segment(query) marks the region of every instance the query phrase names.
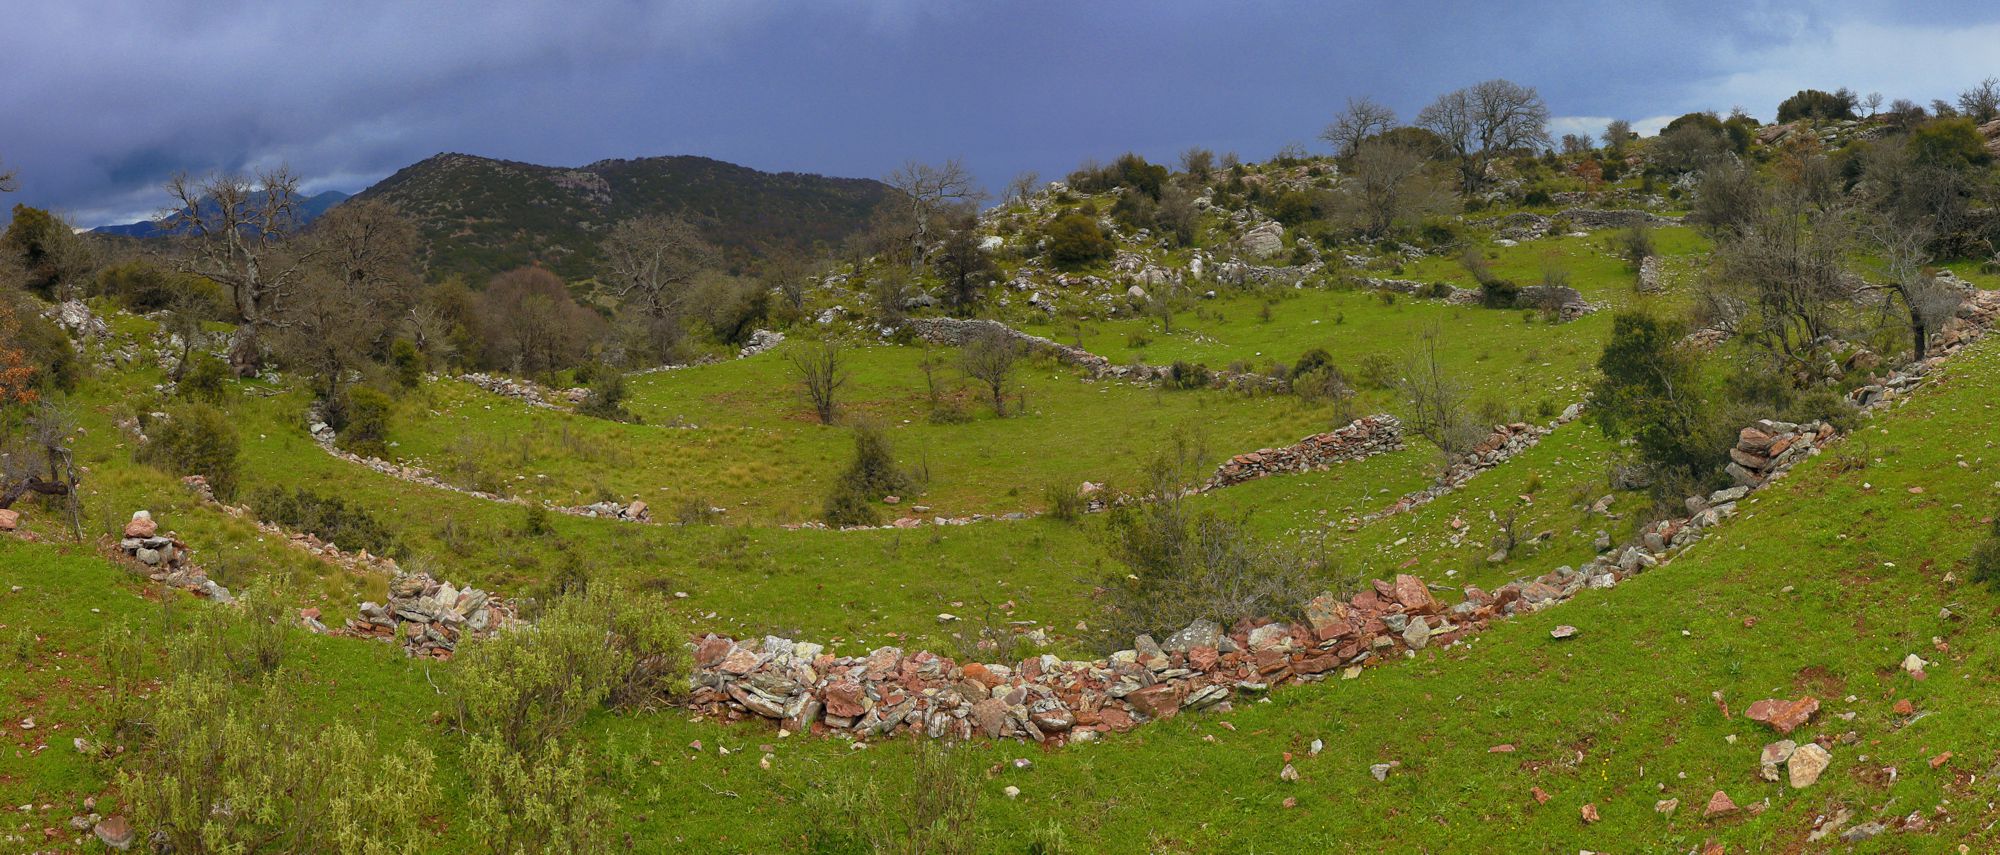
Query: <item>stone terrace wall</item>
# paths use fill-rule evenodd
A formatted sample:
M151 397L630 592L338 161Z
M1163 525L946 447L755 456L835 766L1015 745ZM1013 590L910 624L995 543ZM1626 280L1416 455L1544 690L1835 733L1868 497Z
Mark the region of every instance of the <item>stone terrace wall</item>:
M1391 415L1381 414L1360 419L1333 431L1309 436L1292 445L1278 449L1264 449L1235 456L1221 465L1200 490L1205 491L1225 487L1276 474L1326 470L1330 464L1366 458L1383 453L1401 450L1404 446L1400 421Z
M1536 445L1548 434L1580 417L1583 411L1583 404L1571 404L1554 420L1545 426L1517 423L1498 426L1468 453L1452 461L1430 486L1404 495L1389 507L1349 521L1352 526L1364 525L1388 516L1408 511L1457 490L1479 473L1497 467L1512 457Z
M934 318L909 318L906 323L915 335L931 343L949 346L961 346L978 335L996 332L1020 343L1032 352L1052 354L1059 362L1082 369L1094 379L1116 379L1150 383L1164 382L1170 378L1170 369L1162 366L1119 365L1106 358L1083 349L1019 331L997 321L938 317ZM1285 389L1284 381L1264 375L1210 369L1210 387L1244 390L1281 391Z

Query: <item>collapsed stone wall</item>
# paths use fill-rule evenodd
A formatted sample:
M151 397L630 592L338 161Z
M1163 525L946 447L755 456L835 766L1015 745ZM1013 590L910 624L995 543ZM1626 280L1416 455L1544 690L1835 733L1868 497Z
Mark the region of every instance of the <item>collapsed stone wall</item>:
M1584 409L1581 403L1572 404L1547 425L1516 423L1497 426L1468 452L1453 459L1430 486L1403 495L1388 507L1347 521L1351 528L1357 528L1388 516L1406 512L1462 488L1468 481L1481 472L1497 467L1514 456L1536 445L1550 433L1580 417Z
M309 415L309 435L324 452L341 460L367 468L384 475L411 483L491 501L527 506L531 503L522 498L490 493L449 483L422 467L400 464L374 457L355 454L336 447L336 432L314 413ZM606 501L580 506L565 506L546 503L540 505L548 510L573 516L609 519L639 523L652 523L649 505L640 499L627 504Z
M1201 489L1205 492L1276 474L1323 471L1334 463L1362 459L1379 454L1401 450L1404 446L1400 421L1393 416L1382 414L1359 419L1336 430L1309 436L1292 445L1276 449L1264 449L1235 456L1221 464Z
M1660 226L1680 225L1680 220L1651 213L1646 211L1629 209L1600 209L1573 207L1562 210L1558 217L1569 221L1572 227L1581 230L1591 230L1625 228L1635 225Z
M1422 299L1436 299L1450 305L1480 307L1484 305L1484 294L1479 290L1463 288L1446 283L1432 283L1391 278L1359 277L1355 282L1371 290L1389 292ZM1598 310L1600 306L1585 300L1576 289L1559 286L1530 285L1520 289L1515 308L1552 307L1561 322L1571 321Z
M961 346L979 336L997 334L1019 343L1031 352L1049 354L1061 363L1081 369L1093 379L1111 379L1150 383L1162 383L1171 379L1171 368L1162 366L1119 365L1106 358L1083 349L1022 332L997 321L943 317L911 318L905 321L912 332L924 341L947 346ZM1259 374L1210 369L1210 387L1248 391L1282 391L1287 387L1283 380Z

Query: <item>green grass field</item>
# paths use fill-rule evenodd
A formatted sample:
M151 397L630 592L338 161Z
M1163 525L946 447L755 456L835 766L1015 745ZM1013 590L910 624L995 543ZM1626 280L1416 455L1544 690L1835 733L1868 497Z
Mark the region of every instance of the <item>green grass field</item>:
M1818 815L1850 810L1849 825L1921 814L1929 831L1894 831L1852 848L1862 852L1980 851L1996 844L1989 769L2000 757L1999 691L1989 676L2000 663L2000 638L1991 621L2000 598L1984 588L1947 581L2000 501L1989 426L2000 394L2000 350L1988 343L1965 354L1930 387L1745 505L1745 515L1664 568L1549 611L1504 623L1470 643L1341 681L1285 690L1227 713L1189 715L1098 744L1045 753L1020 744L971 744L964 760L980 769L1028 756L1034 766L982 774L977 825L981 851L1021 851L1027 830L1054 823L1081 852L1372 850L1387 844L1419 851L1684 851L1714 839L1734 851L1821 850L1804 840ZM582 731L601 759L599 784L621 802L618 825L643 847L737 852L794 852L808 823L806 795L866 778L906 787L909 741L852 752L841 741L777 740L765 726L718 727L670 715L598 715ZM68 737L93 733L91 642L104 623L124 621L156 629L176 610L208 607L174 594L162 603L122 571L74 548L14 544L0 551L0 567L13 590L0 594L0 634L35 633L23 660L0 675L11 710L0 800L36 806L16 821L20 834L62 824L85 795L104 792L116 765L84 760L68 747ZM368 707L367 725L391 741L418 737L440 747L443 776L457 775L454 744L428 718L446 701L429 688L422 667L377 644L298 637L292 661L307 711L325 721ZM1815 694L1825 708L1801 733L1831 739L1834 764L1815 787L1802 791L1756 779L1757 748L1775 736L1739 715L1725 719L1709 694L1720 691L1736 711L1757 698ZM1590 456L1589 443L1557 437L1515 462L1527 469ZM478 836L446 811L437 818L439 850L472 851ZM1699 808L1717 788L1760 812L1703 821ZM1935 661L1922 683L1895 667L1911 651ZM1512 491L1506 470L1481 476L1468 490ZM1552 643L1546 632L1558 622L1580 627L1576 640ZM1378 784L1366 767L1392 759L1402 764ZM1910 699L1922 717L1894 715L1895 700ZM1286 751L1302 779L1278 780ZM1582 805L1594 804L1603 821L1581 823ZM759 768L760 744L771 744L772 768ZM1671 817L1654 811L1662 799L1680 800ZM1927 760L1949 750L1954 758L1935 770Z

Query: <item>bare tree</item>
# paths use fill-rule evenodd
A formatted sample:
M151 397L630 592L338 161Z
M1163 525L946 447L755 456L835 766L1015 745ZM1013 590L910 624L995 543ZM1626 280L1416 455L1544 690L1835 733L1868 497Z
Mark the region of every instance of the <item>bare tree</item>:
M960 366L963 373L969 378L979 382L987 387L997 416L1006 417L1005 387L1011 377L1019 352L1019 343L1002 330L988 328L981 331L962 344Z
M420 302L411 306L404 314L398 324L400 331L416 348L426 362L432 363L451 360L457 355L457 345L452 336L452 320L437 306L430 302Z
M8 508L21 497L30 493L47 497L63 497L73 538L81 542L79 481L71 450L71 444L78 430L74 418L52 403L41 400L26 419L26 429L18 444L10 442L0 448L0 509Z
M1636 137L1630 122L1623 119L1614 119L1608 123L1602 135L1602 139L1612 154L1616 155L1621 153L1625 144Z
M1454 197L1450 186L1430 175L1427 158L1415 150L1388 140L1370 139L1357 146L1336 196L1336 216L1372 239L1384 236L1397 225L1448 208Z
M1719 241L1706 287L1732 294L1747 312L1741 334L1798 367L1806 367L1823 337L1835 332L1836 308L1855 297L1857 281L1846 268L1852 245L1848 216L1837 200L1831 203L1819 195L1812 182L1790 182L1763 196L1764 200L1741 230Z
M912 250L911 271L920 270L932 236L932 222L946 209L954 206L976 204L982 197L970 172L960 160L953 158L938 166L909 161L888 176L884 182L903 194L907 207L909 240Z
M1196 146L1182 150L1179 157L1182 168L1185 173L1197 179L1206 180L1215 169L1216 156L1212 150L1204 147Z
M1550 112L1536 89L1496 78L1445 94L1419 113L1415 124L1441 136L1459 157L1464 193L1473 194L1485 183L1487 165L1498 156L1519 150L1536 150L1550 144L1547 128Z
M822 340L802 343L788 350L787 357L794 374L822 424L832 424L836 414L836 393L847 382L848 374L844 366L844 349L838 341Z
M1929 337L1943 322L1951 317L1964 298L1931 274L1927 267L1932 259L1928 248L1933 238L1928 229L1920 227L1902 227L1885 220L1870 224L1868 231L1878 250L1886 281L1867 288L1885 295L1885 310L1900 302L1903 316L1912 337L1914 359L1921 361L1927 357Z
M1958 99L1959 108L1963 114L1972 118L1976 123L1983 124L1991 121L2000 115L2000 78L1987 77L1978 84L1962 93Z
M240 174L217 174L200 180L178 173L165 186L178 210L165 217L164 227L186 247L174 260L180 271L212 280L227 290L240 323L229 357L240 373L252 370L263 354L260 337L282 323L277 310L307 272L321 248L287 241L300 229L298 178L283 166L250 177Z
M1712 162L1700 172L1688 222L1713 240L1720 240L1738 235L1749 228L1763 202L1763 192L1752 170L1733 158Z
M1867 117L1872 119L1876 116L1885 100L1885 96L1881 92L1877 91L1868 93L1860 102L1867 110Z
M175 362L169 373L170 379L177 383L182 380L190 366L193 354L203 346L207 337L205 326L213 307L211 302L192 289L183 287L175 290L165 306L161 324L162 330L168 333L175 347Z
M1367 97L1349 98L1345 108L1322 132L1320 137L1333 146L1337 155L1346 156L1357 153L1364 141L1385 133L1396 127L1397 119L1393 110Z
M1041 185L1041 179L1039 173L1029 169L1017 175L1007 185L1007 201L1017 203L1025 204Z
M17 188L17 171L0 167L0 192L14 192Z
M634 301L641 310L656 319L671 319L679 315L689 294L688 286L697 274L713 265L716 258L715 250L686 219L677 216L653 214L622 221L613 228L603 244L607 279L618 296Z
M1399 384L1411 416L1410 423L1413 430L1448 455L1457 456L1471 449L1481 432L1467 406L1464 388L1444 367L1441 356L1442 332L1432 325L1421 332L1417 346L1410 356Z

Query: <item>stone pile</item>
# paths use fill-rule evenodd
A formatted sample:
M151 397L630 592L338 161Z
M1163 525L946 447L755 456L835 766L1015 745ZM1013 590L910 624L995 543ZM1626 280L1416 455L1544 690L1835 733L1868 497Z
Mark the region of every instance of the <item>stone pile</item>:
M484 638L520 625L514 605L493 594L474 588L459 589L446 582L439 582L427 573L400 573L390 582L388 603L363 602L358 617L347 620L337 635L399 641L407 655L448 660L460 642L467 638ZM317 613L306 615L307 620L316 619Z
M1383 414L1359 419L1333 431L1309 436L1292 445L1277 449L1265 449L1237 455L1220 465L1201 489L1205 491L1225 487L1276 474L1323 471L1333 464L1400 450L1404 447L1400 421L1391 415Z
M1369 289L1428 299L1439 299L1451 305L1478 306L1484 301L1480 291L1461 288L1445 283L1429 283L1410 280L1384 278L1362 277L1354 281Z
M234 602L234 598L226 588L208 578L203 570L193 563L187 545L171 532L161 532L150 511L140 510L134 513L124 528L117 547L125 556L143 566L150 579L175 588L179 588L222 603Z
M768 351L777 347L785 341L785 337L782 333L762 329L754 330L745 346L738 351L738 358L748 358Z
M1535 240L1545 237L1552 230L1552 221L1547 217L1530 212L1516 212L1498 218L1495 222L1495 238L1519 242Z
M531 405L551 409L568 410L588 398L589 390L584 388L573 388L561 390L552 390L532 382L491 374L474 372L458 375L460 380L492 393L524 402Z
M1171 371L1165 366L1119 365L1106 358L1083 349L1019 331L997 321L943 317L909 318L906 322L915 335L934 344L959 347L976 336L995 331L1019 343L1031 352L1051 354L1058 362L1082 369L1093 379L1112 379L1157 384L1170 379ZM1284 381L1266 375L1210 369L1210 387L1246 391L1281 391L1286 387Z
M1773 475L1809 455L1835 435L1834 429L1830 424L1811 422L1802 425L1766 419L1740 430L1737 444L1729 450L1730 461L1725 469L1738 485L1754 488L1763 484Z
M575 508L562 508L558 510L572 515L614 519L631 522L652 522L648 504L642 500L635 500L626 504L610 501L603 501Z

